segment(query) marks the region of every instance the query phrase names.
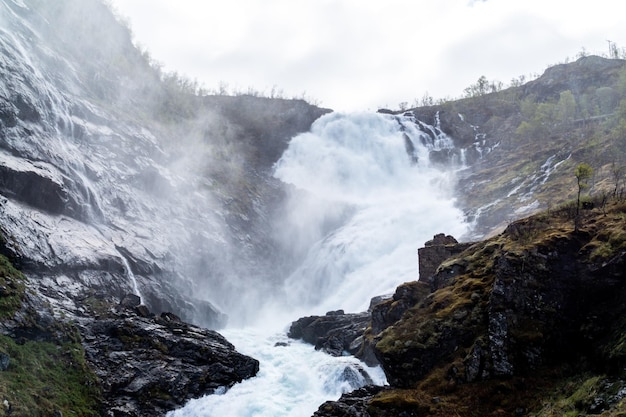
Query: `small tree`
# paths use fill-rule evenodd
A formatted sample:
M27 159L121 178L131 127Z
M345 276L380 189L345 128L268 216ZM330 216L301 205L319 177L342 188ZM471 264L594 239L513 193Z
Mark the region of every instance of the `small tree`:
M612 194L613 198L617 198L618 194L619 187L624 177L624 173L626 172L626 167L622 165L618 165L614 161L611 166L611 171L614 183L614 188Z
M589 164L585 163L580 163L575 169L574 174L577 180L578 191L577 194L577 201L575 219L575 230L578 230L579 222L580 198L582 190L588 188L588 180L592 177L593 173L593 168Z

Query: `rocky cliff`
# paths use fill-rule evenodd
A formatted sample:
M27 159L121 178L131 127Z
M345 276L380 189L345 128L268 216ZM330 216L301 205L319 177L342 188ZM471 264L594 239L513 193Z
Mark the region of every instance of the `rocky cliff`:
M347 395L338 402L322 405L315 416L440 416L505 415L510 416L603 415L610 416L623 414L626 383L624 372L624 314L626 243L625 204L621 199L604 208L585 213L579 229L575 231L573 211L566 208L548 212L511 223L502 234L475 244L443 261L432 278L433 288L421 281L405 284L392 299L379 304L366 334L388 378L391 387L364 390ZM400 315L388 314L403 304Z
M75 353L82 366L75 367L79 388L88 379L90 403L83 415L155 416L182 405L188 399L225 388L256 373L259 362L239 354L219 334L184 323L181 319L213 329L225 325L233 305L243 302L253 311L256 303L240 299L240 289L252 271L268 289L275 284L270 278L282 266L270 231L273 219L272 209L285 191L269 170L293 135L308 129L313 121L327 111L298 100L272 100L259 97L220 97L199 95L193 84L177 75L163 73L131 41L130 31L98 0L23 1L3 0L0 4L0 249L23 274L21 292L14 297L13 280L0 295L0 302L12 300L13 309L3 311L1 352L10 361L6 373L0 375L0 391L13 415L21 415L45 395L45 386L24 391L13 386L25 377L27 352L52 345ZM40 407L44 415L80 409L75 400L51 396ZM48 385L63 384L41 378Z

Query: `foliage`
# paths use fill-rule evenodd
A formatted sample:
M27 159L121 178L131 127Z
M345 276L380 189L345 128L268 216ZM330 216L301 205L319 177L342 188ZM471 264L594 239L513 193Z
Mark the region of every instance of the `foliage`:
M560 97L557 106L557 115L559 122L567 124L572 122L576 115L577 107L574 95L569 89L560 93Z
M560 112L560 107L557 108L557 104L548 102L537 102L535 97L531 96L523 100L520 104L520 109L523 119L516 131L517 135L525 139L540 138L551 133L557 119L557 116Z
M589 164L585 163L581 163L575 168L574 174L577 180L577 184L579 189L579 191L588 188L588 180L592 177L593 173L593 168Z
M477 81L476 83L471 85L464 90L465 97L476 97L483 96L489 93L494 93L502 90L503 86L503 83L498 81L489 81L483 74Z

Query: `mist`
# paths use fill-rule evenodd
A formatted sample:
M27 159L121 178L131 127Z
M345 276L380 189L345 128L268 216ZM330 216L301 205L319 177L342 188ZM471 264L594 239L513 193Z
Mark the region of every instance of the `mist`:
M368 113L342 114L303 101L245 95L231 96L208 95L193 82L175 73L165 73L146 53L133 46L131 32L99 0L4 0L0 4L4 26L0 28L2 80L0 91L0 193L0 235L7 237L4 249L18 260L33 289L59 320L83 320L85 330L99 320L124 320L131 316L148 329L164 316L224 332L242 353L260 357L263 363L259 379L249 382L277 392L294 416L310 412L293 399L302 398L310 409L330 397L373 381L385 384L381 369L366 369L358 360L308 354L313 347L284 341L286 327L301 316L341 309L351 312L367 310L371 297L390 293L402 282L417 279L417 247L440 231L460 236L468 229L451 193L460 162L453 159L436 166L430 163L430 153L450 149L453 141L437 128L409 117ZM257 393L243 388L241 414L256 409ZM302 357L314 362L293 379L280 376L302 366ZM127 299L136 304L133 310L122 310ZM265 401L263 405L271 416L275 404Z
M162 72L146 53L133 46L131 29L117 20L100 1L61 1L53 3L31 0L10 9L16 16L34 21L28 35L36 48L17 50L15 62L31 62L33 68L42 68L28 98L30 108L47 109L42 135L49 141L8 139L8 147L35 158L53 161L60 179L78 203L73 215L76 234L107 249L100 252L122 270L119 292L140 292L145 303L156 312L171 310L199 324L211 327L248 325L262 317L282 314L286 324L300 314L343 308L350 311L366 310L370 297L391 292L400 282L417 279L415 248L439 231L461 235L466 228L450 194L457 166L443 169L429 165L429 151L452 146L449 138L426 133L415 120L367 113L322 115L328 112L299 100L270 99L242 95L234 97L201 95L196 84L176 74ZM445 214L440 222L424 221L432 212ZM93 37L74 34L93 33Z

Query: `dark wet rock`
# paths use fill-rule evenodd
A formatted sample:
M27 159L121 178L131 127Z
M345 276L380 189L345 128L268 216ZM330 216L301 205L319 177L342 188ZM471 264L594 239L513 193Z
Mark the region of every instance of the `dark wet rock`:
M85 319L78 324L84 340L86 358L101 382L106 409L110 415L145 416L163 415L167 411L183 406L189 399L212 393L216 390L230 387L236 383L256 375L260 366L257 360L237 353L233 345L216 332L200 328L180 321L174 314L146 317L138 316L127 310L99 320Z
M351 354L357 353L360 349L363 334L370 320L370 313L366 313L346 314L341 310L329 312L324 316L312 316L301 318L291 324L288 334L289 337L303 340L314 345L317 350L321 350L334 356L340 356L347 352Z
M0 371L5 371L9 368L10 362L10 357L9 355L5 353L0 351Z
M372 311L372 318L371 329L373 334L378 334L400 319L405 312L424 298L430 293L430 289L423 282L415 282L405 283L397 287L395 292L391 299L376 305Z
M126 294L122 300L120 302L120 306L124 307L125 308L133 308L139 306L141 303L141 299L138 295L134 294Z
M385 388L377 386L366 386L364 387L342 395L340 399L336 401L328 401L321 405L312 417L372 417L368 411L370 407L370 403L373 397Z
M590 358L603 369L613 363L623 363L623 349L616 347L614 317L619 317L624 311L620 304L626 289L623 285L625 252L619 250L599 267L584 248L594 245L595 233L621 233L609 219L604 227L597 218L585 232L563 231L557 227L552 228L540 218L524 220L513 224L502 236L477 244L438 268L434 278L442 284L431 294L423 293L421 297L406 298L408 307L395 323L389 323L399 316L388 315L388 320L382 320L379 312L389 301L378 306L373 311L373 322L382 323L375 330L384 329L379 337L371 339L375 342L374 352L385 370L389 383L397 387L411 387L428 376L436 367L449 366L447 377L454 384L482 381L498 378L528 377L544 367L567 363L585 362ZM546 228L537 232L533 245L529 248L526 235L518 235L517 230L524 227ZM521 242L522 250L503 250L503 245L516 245L510 241ZM407 288L418 287L418 283L404 284L406 294ZM590 340L604 340L599 345Z

